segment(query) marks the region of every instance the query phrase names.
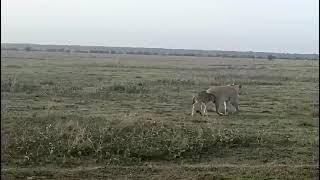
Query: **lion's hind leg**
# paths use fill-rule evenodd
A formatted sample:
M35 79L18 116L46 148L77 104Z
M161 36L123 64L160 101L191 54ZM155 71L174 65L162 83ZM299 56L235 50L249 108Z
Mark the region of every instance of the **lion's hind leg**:
M220 109L220 104L219 100L216 100L215 103L216 109L216 113L221 116L224 115L226 114L224 114L219 111Z

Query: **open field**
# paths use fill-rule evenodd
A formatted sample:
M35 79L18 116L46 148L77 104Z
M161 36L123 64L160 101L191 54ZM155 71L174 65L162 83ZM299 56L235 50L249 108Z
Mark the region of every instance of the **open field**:
M319 163L319 61L265 60L207 57L197 57L138 55L107 55L99 54L1 51L1 171L3 179L25 177L78 179L82 178L157 179L268 179L272 178L283 179L318 179ZM208 118L197 115L191 118L192 95L201 90L205 90L211 85L219 85L230 84L234 80L244 86L240 99L240 113L228 116L219 116L214 112L209 112Z

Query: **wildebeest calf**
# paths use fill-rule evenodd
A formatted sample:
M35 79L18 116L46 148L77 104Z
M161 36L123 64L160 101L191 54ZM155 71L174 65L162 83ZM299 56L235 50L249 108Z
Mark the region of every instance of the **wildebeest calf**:
M207 109L206 104L209 102L215 103L215 96L213 94L209 93L207 93L206 91L202 91L200 92L194 96L193 97L193 101L192 114L191 114L193 117L195 109L195 104L200 103L201 103L200 110L201 115L202 113L202 108L203 110L203 114L206 115L207 115Z

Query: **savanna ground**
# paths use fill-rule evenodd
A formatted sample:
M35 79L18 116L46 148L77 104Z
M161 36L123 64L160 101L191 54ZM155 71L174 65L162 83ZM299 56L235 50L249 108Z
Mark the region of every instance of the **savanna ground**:
M319 61L265 60L222 58L122 55L80 54L37 52L2 51L1 56L1 173L3 179L16 178L71 179L95 179L100 178L125 179L318 179L319 161L319 110ZM219 116L214 112L209 112L209 117L203 117L198 114L191 118L192 95L201 90L206 90L209 86L230 84L234 80L244 86L240 98L240 113L227 116Z

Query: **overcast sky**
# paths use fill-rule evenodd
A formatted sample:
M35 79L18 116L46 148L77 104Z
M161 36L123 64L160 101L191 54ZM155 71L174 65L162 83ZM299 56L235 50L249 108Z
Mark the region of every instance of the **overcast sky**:
M117 46L136 47L150 47L219 50L279 52L298 53L319 53L319 0L313 0L27 0L1 0L1 32L2 42L19 43L82 45Z

